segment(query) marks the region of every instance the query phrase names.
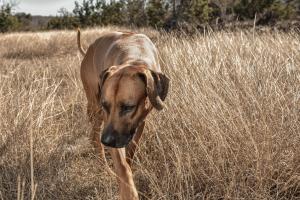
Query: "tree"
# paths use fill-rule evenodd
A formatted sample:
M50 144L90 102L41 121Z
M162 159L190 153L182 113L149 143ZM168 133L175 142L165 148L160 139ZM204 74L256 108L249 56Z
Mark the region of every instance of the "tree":
M0 8L0 32L5 32L15 30L18 28L19 24L18 19L14 16L12 14L12 6L9 4L2 4Z
M126 14L126 5L125 0L114 1L110 1L110 3L106 3L106 0L83 0L82 4L81 4L76 1L75 2L75 7L73 11L74 15L78 18L79 24L84 27L86 26L105 25L111 24L118 25L122 25L126 22L127 18Z
M194 19L201 23L206 23L210 21L211 19L211 14L213 11L211 7L209 5L209 1L207 0L194 0L191 8L192 14Z
M293 16L296 12L296 8L294 3L295 1L272 0L271 0L240 0L240 2L235 5L234 10L237 16L242 20L253 19L257 16L257 24L263 24L261 25L272 23L274 23L279 20L284 19L289 19L293 17Z
M179 19L183 21L191 24L198 25L209 22L212 18L213 9L209 3L209 0L186 0L181 2L179 6L179 10L180 14L179 15Z
M71 29L77 27L78 27L78 22L74 16L64 8L61 8L58 12L59 15L51 19L47 24L47 29Z
M100 14L103 26L104 25L110 25L108 24L117 25L125 25L125 24L127 21L127 16L126 9L125 5L126 5L125 1L119 0L121 1L114 2L116 1L112 1L108 4L103 4L102 7L102 13Z
M80 2L75 1L75 7L73 11L74 15L78 18L79 24L82 26L90 26L99 25L102 23L101 18L101 14L103 10L103 8L106 4L106 1L104 0L95 0L97 1L91 0L83 0L82 4L78 3Z
M147 21L147 16L145 11L146 1L144 0L128 0L127 2L127 6L128 24L130 25L134 25L138 27L143 26L144 26L149 23Z
M25 13L21 12L23 13L16 13L15 16L17 19L19 25L18 29L24 31L24 30L27 31L31 29L31 24L32 16L29 14Z
M233 11L234 6L237 1L238 0L211 0L210 2L211 4L215 4L220 12L220 16L218 16L222 19L220 20L226 21L227 19L228 13L232 13ZM216 12L216 8L215 7L214 12Z
M277 0L240 0L236 5L234 9L236 14L238 15L240 19L254 19L255 15L258 15L263 14L264 11L272 6Z
M164 25L167 13L168 8L164 1L160 0L149 0L147 5L146 8L147 20L149 25L156 28L162 28Z

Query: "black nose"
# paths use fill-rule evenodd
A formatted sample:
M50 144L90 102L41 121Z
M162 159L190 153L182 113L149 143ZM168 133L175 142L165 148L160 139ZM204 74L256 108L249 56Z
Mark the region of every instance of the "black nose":
M130 131L130 133L120 133L115 130L111 124L110 124L103 130L101 138L101 143L107 146L115 148L122 148L126 146L131 140L134 134L135 130Z
M107 146L114 147L116 144L116 136L115 138L114 134L108 133L104 133L101 138L101 142L105 145Z

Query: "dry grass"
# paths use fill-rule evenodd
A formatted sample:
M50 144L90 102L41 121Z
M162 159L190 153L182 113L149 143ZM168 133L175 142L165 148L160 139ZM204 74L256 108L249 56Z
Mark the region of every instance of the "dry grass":
M254 35L243 31L231 33L223 32L189 37L156 32L149 30L139 30L148 33L159 48L164 72L171 78L171 89L166 103L168 108L161 112L153 112L148 119L143 139L134 162L134 179L143 199L185 200L190 199L300 199L300 41L297 33L281 33L277 32ZM117 199L117 185L114 177L110 176L96 157L88 140L90 126L87 121L86 112L86 101L79 76L79 66L82 58L77 51L75 32L25 33L0 35L0 199L32 199L34 190L36 199ZM84 30L82 37L85 47L94 40L103 29ZM31 142L32 138L32 161L31 158Z

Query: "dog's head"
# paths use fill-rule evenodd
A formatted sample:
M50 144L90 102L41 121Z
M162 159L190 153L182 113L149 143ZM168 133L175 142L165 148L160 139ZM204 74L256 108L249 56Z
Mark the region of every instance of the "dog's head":
M162 101L164 101L168 92L169 80L166 76L161 73L155 72L146 68L145 66L134 66L119 68L113 66L102 73L100 78L101 82L99 86L100 88L100 102L101 102L104 115L104 127L101 138L101 141L104 145L116 148L121 148L126 146L131 140L138 126L145 118L149 112L153 107L159 110L163 109L164 105Z

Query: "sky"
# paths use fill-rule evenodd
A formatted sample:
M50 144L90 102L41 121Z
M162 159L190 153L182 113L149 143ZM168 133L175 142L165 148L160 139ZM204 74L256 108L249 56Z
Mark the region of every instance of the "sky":
M68 11L72 11L75 6L74 5L75 0L14 0L18 3L14 11L17 12L22 12L29 13L33 15L41 15L46 16L50 15L54 16L56 15L58 10L63 7L67 9Z

